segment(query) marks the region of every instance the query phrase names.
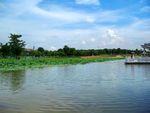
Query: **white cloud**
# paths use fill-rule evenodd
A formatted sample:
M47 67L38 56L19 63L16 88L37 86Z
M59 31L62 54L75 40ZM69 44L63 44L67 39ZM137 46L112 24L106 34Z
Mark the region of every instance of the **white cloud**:
M54 51L55 49L56 51L56 47L52 46L51 45L50 50Z
M94 18L90 17L89 17L85 20L88 22L92 23L96 20Z
M64 46L64 44L77 48L95 48L98 46L102 48L105 47L110 48L114 47L114 48L118 47L123 48L127 47L128 48L135 48L139 46L142 41L150 42L150 19L135 19L132 24L124 26L115 25L111 26L99 24L105 22L117 22L124 18L123 13L119 10L111 11L107 11L103 10L94 12L95 13L90 13L85 11L73 9L71 8L69 9L65 7L59 6L54 6L48 10L41 8L38 4L43 0L26 0L22 1L18 0L15 0L15 3L11 2L8 3L8 6L5 4L3 5L10 7L5 9L10 13L5 15L0 18L0 33L1 35L0 42L7 42L9 33L15 33L23 35L23 41L24 39L30 48L34 46L39 47L39 46L43 47L47 49L55 50L56 48L60 48ZM90 28L82 25L85 21L87 26L94 25ZM76 28L71 28L75 26L74 25L80 26ZM67 29L66 25L70 25L69 29ZM130 41L133 43L129 46ZM50 47L50 45L55 45L55 47L53 46Z
M68 11L63 8L60 7L60 9L56 9L49 11L47 11L37 7L36 6L33 10L32 8L33 13L37 14L37 15L45 17L51 19L55 19L62 20L68 22L81 22L79 21L93 22L94 20L94 19L90 17L90 15L82 13L78 13L74 11Z
M150 6L145 6L139 10L142 12L150 12Z
M99 0L76 0L76 3L78 4L91 5L89 4L96 5L100 5L100 4Z
M79 11L71 9L71 8L64 7L56 5L50 5L47 7L52 7L48 9L50 10L46 10L44 9L39 7L38 4L44 0L31 0L33 1L27 0L23 1L15 0L17 2L12 3L11 2L9 6L11 11L14 11L9 15L16 16L14 17L19 16L25 14L27 14L27 11L29 15L30 14L37 16L38 17L48 18L47 19L53 20L57 21L55 20L61 21L62 24L62 20L64 22L70 23L71 22L87 22L91 23L95 21L96 17L94 14L92 14L85 12L79 10Z
M130 29L135 29L139 31L143 30L141 31L147 31L148 30L149 32L150 28L150 18L142 19L138 19L137 17L131 25L130 24Z
M107 38L107 34L104 34L100 36L103 38Z
M146 30L141 30L144 25L149 24L145 22L149 22L143 20L144 23L137 21L133 24L129 26L123 27L119 27L105 26L101 26L89 29L72 29L68 30L62 29L57 30L51 29L44 29L39 26L33 25L35 24L30 24L24 23L22 27L15 23L14 24L10 23L9 22L10 28L10 29L3 29L3 26L0 22L0 26L1 32L0 30L1 37L7 38L9 34L7 33L12 29L16 32L11 32L14 33L18 33L23 35L23 38L29 46L27 47L32 48L34 45L36 48L40 46L46 48L44 49L49 49L54 50L57 48L61 48L66 44L72 47L78 48L78 49L82 48L86 49L99 47L102 48L106 47L107 48L118 48L116 47L125 48L137 48L141 46L138 46L144 43L144 41L149 42L150 40L149 35L150 37L150 30L144 31ZM93 43L91 43L92 38L95 38L96 41ZM17 25L17 28L14 28L10 26L14 26ZM56 46L52 46L50 49L50 45L54 45ZM30 25L32 27L27 27Z
M39 5L38 4L44 0L26 0L22 1L18 0L13 0L16 2L12 2L8 3L7 7L10 7L6 9L9 10L10 14L7 14L7 16L11 17L15 18L14 17L26 15L32 15L36 18L49 19L49 21L58 21L55 23L59 24L58 23L64 24L62 23L76 23L85 22L89 23L100 22L98 23L107 22L115 22L120 20L124 17L122 15L123 13L119 10L107 11L103 10L95 12L96 13L91 13L87 11L72 9L74 8L69 8L57 5L48 5L47 8L48 6L47 10L43 8L39 7ZM98 3L94 0L90 0L87 2Z
M95 20L97 22L101 22L99 23L108 22L117 22L125 18L124 14L123 16L124 11L120 10L105 10L97 12L94 14Z
M90 42L95 42L97 40L94 38L89 39L92 41Z
M104 46L114 46L114 47L119 45L123 42L123 38L117 35L117 34L114 30L110 29L108 29L106 33L107 34L103 34L104 38L104 39L105 40L100 43Z
M86 22L90 23L99 22L115 22L120 20L125 17L123 15L122 17L122 12L121 10L101 11L100 11L93 13L86 12L78 10L68 9L66 7L56 6L49 10L45 10L40 8L36 6L34 6L33 8L32 6L31 12L32 12L37 15L40 16L51 19L60 20L64 21L68 23L69 22Z
M85 39L84 41L83 39L82 44L85 45L86 43Z
M150 37L149 39L150 33L150 19L135 19L133 23L127 26L118 27L114 26L98 26L89 28L81 29L80 28L76 29L54 29L42 27L41 24L46 22L42 22L39 24L37 24L31 21L32 22L18 20L8 19L4 19L0 18L1 23L0 24L0 33L1 35L0 42L7 42L9 33L15 33L22 34L23 36L23 40L25 40L28 45L29 48L33 48L34 45L36 48L40 46L45 48L46 49L50 49L50 44L51 45L55 45L55 48L60 48L64 46L66 44L73 47L78 48L84 48L86 49L99 47L102 48L106 47L107 48L118 48L116 47L125 48L135 48L139 47L140 48L139 44L140 45L146 42L150 42ZM96 41L93 43L91 43L91 38L95 38ZM51 49L54 49L53 46Z
M150 42L150 37L149 39L150 33L150 19L136 19L131 25L124 27L120 28L119 30L119 34L123 36L125 36L126 39L124 39L128 42L125 42L127 46L131 48L135 48L139 47L139 49L141 44ZM130 45L128 44L133 43Z

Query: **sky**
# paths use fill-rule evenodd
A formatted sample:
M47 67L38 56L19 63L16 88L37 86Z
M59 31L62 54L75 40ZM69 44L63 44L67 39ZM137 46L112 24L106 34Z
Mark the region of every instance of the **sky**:
M79 49L92 49L113 48L136 49L136 48L140 49L140 45L144 43L150 43L150 0L0 0L0 42L5 43L9 41L8 37L10 33L22 35L22 40L26 41L26 48L33 48L34 45L35 48L42 47L48 50L56 50L63 47L65 45Z

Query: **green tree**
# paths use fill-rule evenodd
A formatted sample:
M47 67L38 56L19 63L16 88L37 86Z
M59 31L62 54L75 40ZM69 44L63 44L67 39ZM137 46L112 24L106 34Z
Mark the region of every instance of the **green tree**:
M76 52L75 48L69 48L66 44L63 49L59 49L58 51L64 52L66 56L72 56L76 54L75 50Z
M40 51L36 51L35 53L35 57L39 57L43 55L42 54Z
M44 52L44 48L40 47L39 46L38 51L40 51L42 54Z
M74 56L75 54L75 50L76 52L75 48L70 48L69 51L69 56Z
M5 45L1 45L1 47L0 51L3 57L8 57L10 54L10 47L7 42Z
M69 48L66 44L63 49L63 50L67 57L69 54Z
M45 50L44 53L45 56L49 56L49 51L47 50Z
M10 34L9 38L10 38L9 42L10 48L12 55L16 57L17 59L18 57L19 56L20 56L24 49L25 43L25 41L19 39L23 36L22 35L12 34Z
M29 52L29 56L35 57L36 56L36 52L38 51L33 51L33 50Z
M120 48L117 48L117 54L120 54L121 50Z
M57 51L56 54L57 56L64 57L65 55L65 53L61 51Z

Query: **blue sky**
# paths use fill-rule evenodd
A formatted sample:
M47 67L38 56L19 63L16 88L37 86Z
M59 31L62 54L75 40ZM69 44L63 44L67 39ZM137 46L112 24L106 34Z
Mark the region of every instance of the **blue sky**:
M49 50L54 50L62 47L66 45L80 49L86 49L113 48L126 48L131 49L140 48L140 45L144 43L150 42L150 0L0 0L0 42L4 43L8 41L8 37L10 33L22 34L24 38L21 38L27 42L26 48L32 48L33 46L37 47L41 46Z

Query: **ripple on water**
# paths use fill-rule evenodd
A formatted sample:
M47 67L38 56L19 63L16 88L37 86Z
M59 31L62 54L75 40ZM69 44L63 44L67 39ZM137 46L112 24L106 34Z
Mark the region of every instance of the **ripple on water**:
M0 73L0 113L62 113L150 113L150 70L150 65L124 65L124 61L108 61L110 62L92 63L83 65L63 66L59 66L47 68L39 69L34 69L23 71L4 73Z

